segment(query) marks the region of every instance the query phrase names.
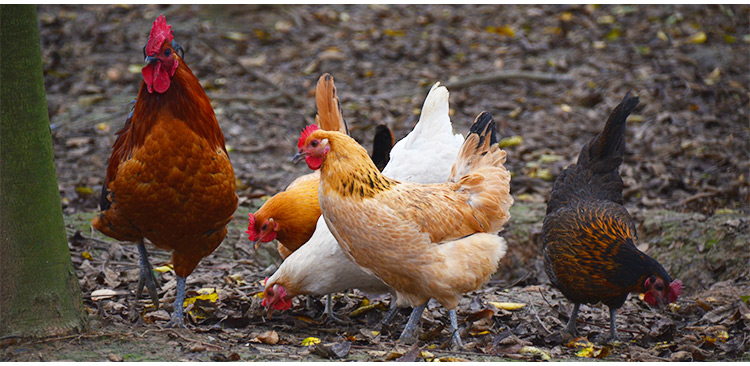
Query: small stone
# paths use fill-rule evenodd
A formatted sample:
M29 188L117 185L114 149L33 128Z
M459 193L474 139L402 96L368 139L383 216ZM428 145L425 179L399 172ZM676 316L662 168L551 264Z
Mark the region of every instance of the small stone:
M114 362L123 362L123 358L121 355L110 353L107 357L109 361Z

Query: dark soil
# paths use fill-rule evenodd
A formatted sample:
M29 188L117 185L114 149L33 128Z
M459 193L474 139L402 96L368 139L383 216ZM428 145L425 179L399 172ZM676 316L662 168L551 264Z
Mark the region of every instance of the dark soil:
M79 336L38 340L0 339L0 361L73 360L316 360L341 357L352 360L513 359L533 360L590 357L624 361L679 360L749 360L750 238L750 65L750 6L733 6L291 6L248 5L97 6L44 5L38 7L48 103L60 189L74 263L90 316L90 332ZM262 203L261 197L278 192L308 168L289 163L299 130L314 120L313 86L322 72L333 74L352 136L368 147L376 125L386 123L399 139L411 130L430 85L439 80L448 86L455 130L464 134L479 111L491 111L504 137L520 136L522 143L506 147L515 203L506 233L510 251L496 277L480 290L466 295L458 309L460 326L466 346L460 351L446 350L445 309L430 306L423 319L423 340L414 348L395 343L409 313L405 310L383 330L377 325L391 300L354 291L335 295L335 312L350 322L344 325L321 320L322 299L314 299L312 317L305 308L305 299L296 299L294 309L267 320L257 297L262 278L274 272L279 260L271 243L254 253L244 234L247 215ZM205 296L189 306L189 330L162 330L169 314L134 296L138 273L136 248L92 232L88 223L95 213L114 134L124 122L141 81L142 51L153 18L164 13L185 53L185 59L212 99L235 170L241 204L224 243L188 277L188 297L198 296L198 289L217 289L218 297ZM540 234L545 202L555 177L575 159L582 145L599 131L607 115L629 90L642 101L629 120L623 175L626 205L639 224L639 246L688 286L677 304L659 313L633 295L618 313L617 326L623 342L613 346L602 343L610 320L605 306L582 306L578 331L587 338L574 345L558 335L572 307L542 274ZM175 283L172 271L160 276L162 305L171 312ZM150 247L154 266L167 264L170 254ZM519 310L499 310L489 302L525 303ZM522 77L491 79L490 74L523 70ZM114 290L110 297L92 299L92 291ZM306 337L320 338L319 346L302 346Z

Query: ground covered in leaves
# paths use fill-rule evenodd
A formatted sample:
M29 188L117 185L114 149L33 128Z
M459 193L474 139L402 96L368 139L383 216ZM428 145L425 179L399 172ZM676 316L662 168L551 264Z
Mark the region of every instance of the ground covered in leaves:
M84 335L40 340L0 339L0 360L392 360L556 360L588 358L611 360L749 360L750 296L750 222L748 218L750 155L748 92L750 81L750 8L746 6L237 6L47 6L38 6L47 95L56 162L73 263L80 280L91 329ZM349 323L342 325L324 319L321 299L313 299L311 310L298 298L293 309L267 320L257 295L263 278L274 272L279 260L271 243L254 252L243 233L248 213L307 169L289 162L298 132L315 114L312 86L323 71L333 74L352 135L368 147L376 124L388 123L398 140L411 130L430 85L439 80L448 86L455 130L463 133L481 110L493 112L505 141L515 203L505 234L510 250L496 276L485 287L464 297L457 311L464 349L449 350L445 310L431 304L423 317L422 340L412 348L395 342L409 313L405 310L386 326L378 324L391 299L354 291L334 296L334 311ZM225 242L187 278L189 330L163 329L174 297L175 282L167 253L152 248L152 262L160 273L162 309L156 310L149 300L136 301L134 294L138 273L136 248L92 232L88 223L95 213L115 130L121 128L141 80L142 51L152 20L163 13L186 51L185 59L211 97L236 172L241 203ZM555 176L576 159L580 146L599 130L609 112L629 90L639 95L641 103L629 120L627 154L622 168L626 205L638 222L638 245L688 286L683 296L665 312L654 311L633 295L618 313L617 324L622 342L611 346L601 342L608 329L608 313L604 306L583 306L578 322L582 339L564 340L559 334L572 307L550 284L542 270L540 235L545 202Z

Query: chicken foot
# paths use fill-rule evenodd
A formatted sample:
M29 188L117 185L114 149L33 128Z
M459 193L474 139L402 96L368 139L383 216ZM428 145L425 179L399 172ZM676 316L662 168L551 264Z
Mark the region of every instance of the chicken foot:
M451 325L452 339L452 344L458 348L463 348L463 345L460 336L457 321L457 315L455 310L449 310L449 316Z
M341 319L334 314L333 309L333 305L332 294L328 294L327 296L326 294L325 309L325 313L327 316L326 320L331 320L339 324L347 324L347 322Z
M613 342L620 341L620 340L617 334L616 328L616 324L615 320L616 314L617 309L611 307L609 308L610 312L610 336L608 340L609 342Z
M416 333L418 325L421 319L423 313L428 303L415 307L410 315L409 319L402 333L399 338L399 342L406 343L413 343L417 341Z
M154 275L152 267L148 258L148 253L145 247L144 239L141 239L137 246L140 257L140 274L136 294L136 299L141 297L144 286L145 285L154 304L157 310L159 307L159 299L157 289L160 287Z
M170 320L165 327L170 328L186 328L184 321L183 316L183 310L185 293L186 279L187 278L183 277L177 276L176 296L175 300L173 304L173 312Z
M567 333L573 336L577 335L576 334L576 321L579 310L580 304L575 302L573 310L570 316L570 318L566 326L565 331Z

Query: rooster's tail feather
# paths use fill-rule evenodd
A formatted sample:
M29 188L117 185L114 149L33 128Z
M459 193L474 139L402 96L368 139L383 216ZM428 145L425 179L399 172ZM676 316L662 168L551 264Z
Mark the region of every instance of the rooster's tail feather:
M333 77L329 73L324 73L319 79L316 88L316 102L317 108L316 123L321 129L331 131L337 131L348 135L348 127L343 116Z

